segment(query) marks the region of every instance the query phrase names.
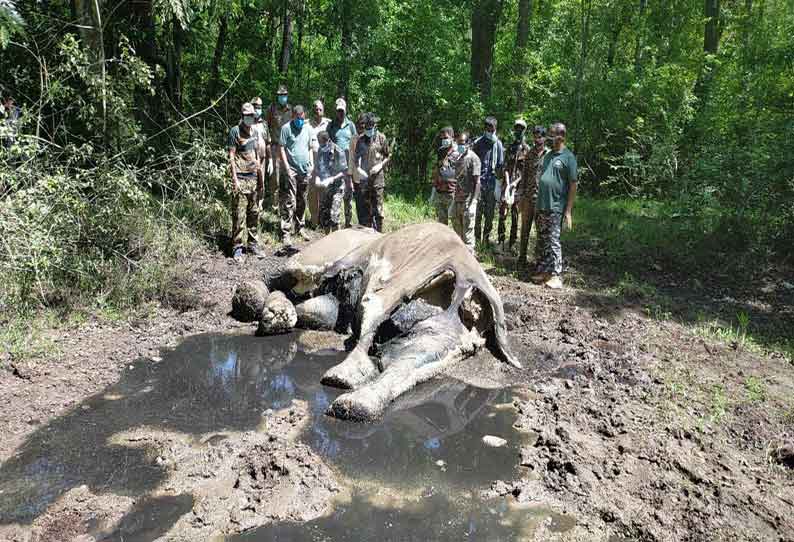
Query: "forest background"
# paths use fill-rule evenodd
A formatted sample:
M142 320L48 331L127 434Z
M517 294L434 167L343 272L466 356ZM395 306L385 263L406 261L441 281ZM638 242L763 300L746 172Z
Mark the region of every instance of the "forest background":
M288 85L292 104L324 99L329 115L336 96L347 96L351 115L370 110L380 115L382 130L399 143L389 183L392 205L422 209L430 190L429 177L437 128L447 124L479 132L486 113L499 118L501 138L509 140L512 121L521 115L531 125L562 121L569 126L569 142L580 162L585 236L619 240L612 248L636 263L634 249L667 256L673 266L705 265L751 275L790 262L794 236L794 2L790 0L295 0L0 0L0 86L24 109L17 145L0 157L0 312L9 314L89 302L98 307L125 307L167 297L179 275L178 266L191 252L218 240L227 228L225 135L238 118L240 104L258 94L269 104L279 82Z

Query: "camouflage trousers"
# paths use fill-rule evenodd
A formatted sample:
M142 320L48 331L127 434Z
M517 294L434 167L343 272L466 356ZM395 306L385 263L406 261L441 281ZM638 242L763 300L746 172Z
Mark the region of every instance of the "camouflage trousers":
M246 181L240 180L241 190L230 194L230 208L232 220L232 226L231 237L233 249L241 247L247 243L250 245L256 244L258 240L259 230L259 207L258 194L254 186L248 186Z
M518 228L519 206L518 201L510 205L504 202L500 202L499 207L498 225L497 229L498 233L498 243L501 244L505 242L506 228L506 222L508 210L511 218L509 241L509 247L512 249L517 237Z
M359 225L368 227L371 226L370 206L367 181L364 180L354 185L354 191L356 211L357 220Z
M451 217L450 212L453 201L453 194L449 192L436 192L434 203L438 222L445 225L449 225Z
M465 244L472 254L475 252L475 220L478 204L476 199L470 197L470 200L462 201L454 201L451 208L450 217L452 221L452 227Z
M359 224L367 227L371 227L377 231L382 232L384 221L384 206L385 186L379 184L374 186L365 182L360 182L358 189L357 208ZM358 210L361 206L361 211Z
M345 192L345 181L343 177L335 181L327 188L322 193L320 201L319 214L320 225L327 234L340 228L341 214Z
M349 175L344 178L345 185L344 188L344 195L343 199L344 205L345 227L350 228L352 221L352 211L355 187Z
M548 273L552 275L558 276L562 275L563 263L560 236L561 236L562 214L557 212L543 210L535 212L535 221L538 234L538 239L535 249L535 254L538 273Z
M519 264L525 265L527 262L528 244L532 226L535 216L535 198L526 195L521 197L518 203L521 224L520 237L519 260Z
M296 173L294 178L290 178L286 171L280 177L279 200L280 227L282 238L291 234L294 226L294 234L299 232L305 227L304 217L307 204L308 179L305 174Z
M494 181L483 183L479 201L477 205L475 224L475 234L476 240L484 243L490 241L490 237L493 226L493 222L496 208L496 201L494 191Z

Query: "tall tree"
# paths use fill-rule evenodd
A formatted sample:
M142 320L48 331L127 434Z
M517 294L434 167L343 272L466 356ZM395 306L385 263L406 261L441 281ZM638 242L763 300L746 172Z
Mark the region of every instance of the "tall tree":
M477 88L482 99L486 101L490 98L492 91L492 76L496 31L503 7L502 0L474 0L471 15L471 29L472 33L471 54L471 77L473 85Z
M582 109L584 74L585 66L588 60L590 35L590 28L592 5L592 0L581 0L581 19L580 42L580 57L577 65L577 69L574 100L575 98L575 112L574 141L578 151L581 152L580 148L582 139L583 127L582 129L583 118Z
M720 30L720 0L705 0L705 5L704 14L706 18L704 32L704 52L708 54L716 54L718 49Z
M285 0L283 4L282 21L282 40L281 51L279 61L279 72L283 75L287 74L289 66L292 43L293 20L289 0Z
M209 84L210 100L216 99L219 91L220 81L220 66L223 58L226 42L228 30L228 20L229 16L228 11L224 10L219 22L219 28L210 73L210 86Z
M350 72L350 66L352 61L353 51L352 6L352 0L339 0L340 7L341 47L340 64L338 69L337 96L343 96L347 99L349 94Z
M532 0L519 0L518 7L518 16L516 34L516 50L518 59L515 65L515 75L517 76L516 89L516 107L518 111L522 111L525 106L525 100L524 85L520 79L526 70L526 58L530 27L533 8L533 4Z
M639 74L642 68L642 64L643 50L645 46L646 13L647 5L647 0L639 0L639 6L637 30L636 42L635 46L634 65L635 73Z

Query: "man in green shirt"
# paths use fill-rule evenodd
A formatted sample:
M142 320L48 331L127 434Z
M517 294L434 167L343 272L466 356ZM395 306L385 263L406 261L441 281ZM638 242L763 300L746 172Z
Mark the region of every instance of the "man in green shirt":
M279 201L282 241L285 245L290 245L293 223L295 228L295 233L308 241L309 237L304 228L304 217L307 201L307 193L309 180L313 172L312 153L311 145L314 133L311 127L305 120L305 109L300 105L293 107L292 120L281 127L279 145L281 162L286 174L281 176L279 187Z
M548 288L557 289L563 288L561 277L563 266L560 238L563 219L568 229L572 229L572 210L577 190L577 162L575 156L566 146L566 126L561 123L556 123L551 126L549 133L552 150L545 155L538 184L538 193L535 218L538 235L538 241L536 245L536 258L537 266L536 273L532 278L533 282L545 284Z

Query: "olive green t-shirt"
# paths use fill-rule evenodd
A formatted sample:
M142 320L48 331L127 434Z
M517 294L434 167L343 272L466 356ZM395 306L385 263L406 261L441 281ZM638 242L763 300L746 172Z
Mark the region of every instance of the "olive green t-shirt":
M552 151L547 153L543 160L542 171L538 185L537 210L563 213L566 207L570 183L577 182L577 162L575 156L569 149L566 148L559 152Z

